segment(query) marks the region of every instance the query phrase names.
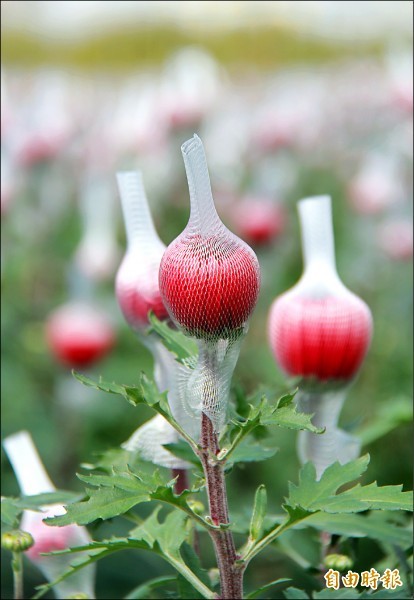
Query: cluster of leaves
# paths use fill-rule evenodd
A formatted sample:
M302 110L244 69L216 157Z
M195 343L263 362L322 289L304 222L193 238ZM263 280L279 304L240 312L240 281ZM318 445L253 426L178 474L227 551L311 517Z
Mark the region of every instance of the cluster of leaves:
M126 451L110 451L93 469L93 473L77 475L86 485L84 496L63 492L28 498L7 498L2 500L2 521L15 528L22 510L58 503L66 504L66 514L45 520L49 526L84 525L117 517L128 519L133 525L128 534L53 553L58 554L79 554L79 558L55 581L41 587L34 598L39 598L55 585L83 567L121 550L138 549L150 551L160 556L174 568L178 575L157 578L132 591L127 598L147 598L158 588L174 588L180 598L217 598L216 579L201 567L199 559L191 544L195 531L211 532L223 526L215 526L200 508L205 483L198 456L200 447L175 421L169 408L166 393L159 393L154 381L142 374L138 386L130 386L102 381L97 382L76 373L76 378L84 384L105 392L122 396L134 406L145 404L164 417L182 436L182 442L166 446L170 452L193 463L196 475L196 485L177 496L174 492L174 481L158 471L147 473ZM308 528L337 536L373 538L390 554L406 556L412 543L409 529L392 517L395 511L410 511L412 507L412 493L403 491L401 486L378 486L375 482L365 485L355 483L367 469L370 458L366 455L345 465L333 463L317 481L315 467L310 462L302 467L297 484L290 483L281 514L268 513L266 488L263 484L257 489L249 525L229 523L233 531L245 535L246 542L238 551L240 564L245 567L264 549L276 543L293 558L292 537ZM215 459L229 469L239 462L267 459L276 452L276 448L268 448L249 436L256 428L277 426L296 430L304 429L320 435L324 432L312 424L311 415L299 413L293 403L295 392L276 399L261 393L250 399L246 417L235 414L221 440L221 451ZM188 361L194 351L185 338L153 319L152 327L179 361ZM371 593L342 589L335 592L337 598L393 597L391 592ZM279 579L248 593L247 598L260 597L274 586L287 585L287 579ZM156 504L148 519L142 520L133 509L138 505L150 501ZM303 591L290 587L283 592L288 599L310 598ZM331 590L323 590L312 594L315 599L329 597ZM163 506L170 507L166 515ZM398 598L404 597L400 588Z

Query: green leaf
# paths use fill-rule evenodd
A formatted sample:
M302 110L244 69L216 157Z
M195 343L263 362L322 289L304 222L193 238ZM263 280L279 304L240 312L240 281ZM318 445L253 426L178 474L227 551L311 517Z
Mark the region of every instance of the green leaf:
M204 598L213 598L216 596L199 577L186 565L180 553L180 549L188 535L186 527L187 516L181 513L174 511L167 516L164 523L160 524L158 520L158 515L160 507L158 507L146 521L131 531L129 535L129 539L143 540L151 546L163 556Z
M17 528L19 524L21 514L23 509L17 505L18 499L10 497L3 497L1 501L1 521L5 524L10 526L13 528Z
M181 363L188 365L188 359L194 359L198 354L198 348L193 339L187 336L180 331L172 328L164 321L160 321L153 312L150 312L149 319L151 326L148 331L156 333L160 338L165 347L176 356L176 360Z
M285 583L291 581L291 579L285 578L281 578L276 580L262 586L253 591L246 595L246 600L250 600L256 598L265 592L274 587L283 583Z
M231 456L226 462L230 465L242 462L261 462L274 456L277 452L278 448L265 447L251 439L245 439L236 447Z
M266 514L267 502L267 494L266 489L264 485L260 485L257 489L255 495L252 517L251 518L249 535L251 540L255 541L260 538L263 530L263 522Z
M177 582L177 578L169 576L161 576L148 581L140 585L135 588L126 596L125 595L125 600L145 600L149 598L152 592L160 587L164 587Z
M210 579L207 571L201 567L200 560L193 548L187 543L185 541L181 547L181 556L186 564L206 586L210 586ZM181 599L194 600L202 598L201 594L181 575L178 575L177 581L178 585L179 596Z
M134 548L152 551L161 556L175 568L179 574L188 580L191 584L204 598L213 599L215 595L191 570L185 563L180 553L180 548L188 535L186 527L187 516L177 511L170 512L163 523L159 523L158 516L161 507L157 507L153 513L141 524L130 531L127 538L114 538L100 542L93 542L87 545L49 553L55 555L79 552L89 552L88 558L81 558L81 564L76 566L76 570L115 551ZM72 574L74 570L73 564L71 569L62 574L57 580L41 588L40 592L33 598L39 598L56 584Z
M44 493L31 496L23 496L17 501L19 506L26 509L32 509L41 508L41 507L55 504L66 505L80 500L84 495L83 493L66 491L64 490L58 490L48 493Z
M302 468L299 475L299 486L289 483L289 504L292 506L300 506L311 511L320 509L320 503L335 494L340 487L358 478L367 470L370 456L366 455L344 465L341 465L337 462L327 468L322 475L319 481L316 478L316 471L314 465L310 462L305 464Z
M300 429L305 429L314 433L322 433L325 429L318 428L313 425L311 421L312 415L297 412L296 408L292 402L297 390L289 394L285 394L278 401L270 403L267 397L263 393L257 401L257 396L251 399L256 403L250 405L249 413L246 419L237 421L233 419L230 434L232 441L230 445L220 453L219 458L222 461L227 461L244 438L253 430L259 426L278 426L297 430ZM269 451L266 457L270 457L270 448Z
M96 544L92 543L93 544L83 547L75 548L57 552L49 553L50 554L56 554L71 553L81 551L88 551L88 554L72 563L69 568L60 575L54 580L48 583L36 587L37 593L32 598L32 600L37 600L41 598L55 586L75 573L85 567L109 555L119 548L106 548L100 545L100 549L95 549Z
M163 447L167 449L170 453L179 458L186 461L191 463L201 468L201 463L198 457L194 453L188 443L180 439L177 443L163 444Z
M35 511L40 511L43 506L58 504L66 504L77 501L82 498L85 494L59 490L54 492L46 493L30 496L23 496L19 498L13 497L3 497L1 503L1 519L3 523L12 527L18 527L21 514L25 509Z
M319 428L313 425L311 421L313 415L299 412L293 404L289 404L273 409L269 407L265 410L260 420L260 424L266 426L277 426L297 430L306 430L316 434L320 434L324 432L324 428Z
M289 600L309 600L309 596L302 590L298 589L294 587L290 587L283 591L283 593L285 598Z
M134 491L129 491L119 488L101 487L96 490L88 490L89 497L86 501L72 504L65 507L67 511L65 515L45 519L45 524L56 526L63 526L74 523L81 525L86 525L98 519L105 520L123 514L139 503L149 501L150 497L148 491L143 487Z
M167 392L160 393L154 381L150 379L143 373L141 373L139 386L128 386L105 382L101 380L98 383L89 378L74 371L72 371L75 378L85 385L109 393L118 394L125 398L128 402L134 406L141 404L147 405L163 416L180 434L191 446L194 452L197 452L197 444L182 428L179 423L175 420L170 410L167 398Z
M292 507L299 507L310 512L323 511L331 513L344 513L359 512L371 509L404 510L410 510L412 506L412 492L402 492L402 486L389 486L379 487L374 483L365 486L357 485L341 493L337 493L338 489L360 477L367 468L370 456L366 455L342 466L337 462L327 468L317 482L315 468L312 463L307 463L300 471L299 485L289 484L289 496L287 503Z
M123 471L118 473L112 473L111 475L93 474L87 475L77 474L77 477L82 481L90 485L98 487L115 487L122 490L133 492L152 489L151 485L153 481L149 482L145 482L139 477L128 471L127 472Z
M304 526L309 526L320 531L326 531L332 534L342 535L348 537L366 537L406 549L412 544L412 535L410 531L389 521L389 516L380 511L376 511L366 515L354 514L334 514L319 512L311 514L300 524Z

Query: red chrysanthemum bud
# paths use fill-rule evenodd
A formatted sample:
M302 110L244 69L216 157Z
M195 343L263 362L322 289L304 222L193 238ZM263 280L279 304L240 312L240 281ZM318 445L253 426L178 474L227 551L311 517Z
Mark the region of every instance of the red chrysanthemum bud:
M66 304L54 311L48 319L46 325L46 339L55 358L66 366L76 368L83 368L91 366L94 362L102 358L114 346L115 336L113 328L106 316L102 311L89 305L77 302Z
M354 377L362 363L370 342L372 330L372 320L369 308L362 300L348 290L339 279L335 265L334 244L331 215L331 202L329 197L317 197L300 201L299 206L305 268L301 279L293 288L276 299L271 308L269 320L269 341L277 362L287 374L323 382L332 381L348 381Z
M192 139L183 144L182 149L190 189L191 209L190 219L187 226L181 235L169 245L161 261L159 278L161 294L167 308L174 321L188 333L196 337L214 339L230 337L232 332L243 327L253 310L257 300L260 284L260 271L256 256L250 247L227 229L221 221L214 206L205 155L201 140L195 135Z
M159 238L154 227L140 172L124 172L117 175L126 229L128 249L116 275L116 294L119 305L126 320L135 330L141 330L148 325L148 314L151 309L160 320L167 318L168 314L160 295L158 279L159 266L165 247Z

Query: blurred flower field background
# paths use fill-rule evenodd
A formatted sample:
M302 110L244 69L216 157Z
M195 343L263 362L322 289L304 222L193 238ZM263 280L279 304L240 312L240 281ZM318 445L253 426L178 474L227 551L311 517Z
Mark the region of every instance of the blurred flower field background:
M83 371L92 377L134 385L140 371L152 372L152 358L127 327L114 297L114 278L125 250L125 235L115 175L118 170L141 169L159 236L167 245L182 231L189 217L189 195L179 146L196 132L204 142L217 209L227 226L255 248L262 270L262 290L234 376L234 398L262 387L274 389L276 396L294 387L277 368L267 342L267 318L272 299L296 283L302 268L296 201L311 195L330 194L332 199L338 271L346 286L366 301L373 312L374 338L362 371L349 391L340 425L360 434L371 457L369 480L412 487L412 221L413 191L412 168L413 99L412 80L412 3L406 2L82 2L2 1L1 132L2 438L25 428L31 433L49 473L59 489L83 489L75 475L81 463L94 462L99 454L124 442L152 414L146 408L134 409L119 399L82 387L52 352L45 332L52 313L67 302L83 301L104 313L116 337L110 351ZM266 481L272 513L279 511L289 480L296 481L298 466L294 432L279 431L267 442L280 450L268 461L235 468L229 477L230 510L239 516L252 502L255 487ZM98 567L98 598L122 598L136 584L160 573L164 566L153 556L137 551L108 559ZM308 576L289 558L272 549L249 575L252 585L276 577L302 576L305 588ZM2 450L3 495L18 495L17 482ZM359 540L365 569L381 556L373 542ZM3 560L2 598L11 598L11 573ZM27 590L42 582L42 576L27 563ZM109 526L96 526L93 535L107 536Z

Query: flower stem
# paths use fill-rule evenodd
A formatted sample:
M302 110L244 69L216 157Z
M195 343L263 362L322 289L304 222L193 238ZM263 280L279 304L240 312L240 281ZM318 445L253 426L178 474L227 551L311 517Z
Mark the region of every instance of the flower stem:
M185 489L190 489L187 471L187 469L172 468L172 477L177 478L174 485L174 490L175 494L180 495Z
M210 419L203 412L201 427L201 449L200 456L206 480L211 522L216 526L229 524L227 495L224 474L223 465L213 458L219 453L218 439ZM210 534L214 545L218 566L220 573L221 590L220 599L243 599L243 580L244 564L237 564L237 556L232 533L227 528L220 529L210 530Z
M12 566L14 585L14 600L23 600L24 597L23 592L23 569L22 552L13 552L12 561Z

